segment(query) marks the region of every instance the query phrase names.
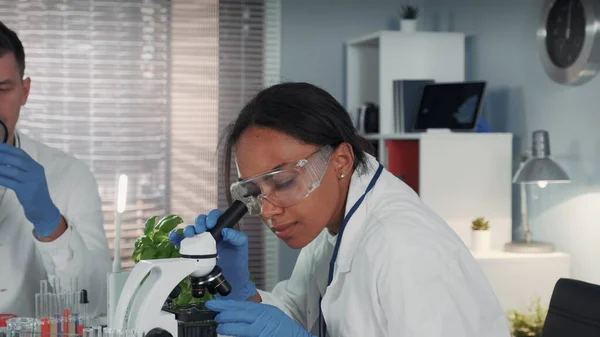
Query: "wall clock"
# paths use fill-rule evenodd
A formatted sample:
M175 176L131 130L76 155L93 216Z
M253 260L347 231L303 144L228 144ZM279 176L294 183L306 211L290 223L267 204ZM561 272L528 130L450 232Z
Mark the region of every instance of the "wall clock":
M544 69L548 76L557 83L572 85L580 85L590 80L598 73L600 66L600 0L544 0L542 17L538 31L539 48Z

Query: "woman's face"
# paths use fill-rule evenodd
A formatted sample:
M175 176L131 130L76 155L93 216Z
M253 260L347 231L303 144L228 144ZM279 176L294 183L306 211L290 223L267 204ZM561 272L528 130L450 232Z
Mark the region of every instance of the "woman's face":
M262 207L262 218L266 223L270 223L272 231L290 247L296 249L304 247L320 234L325 227L335 227L342 220L345 207L345 202L353 164L353 156L351 148L348 144L343 144L332 152L331 159L318 188L297 204L286 207L277 206L267 200L263 200ZM250 177L270 171L282 164L289 163L294 163L307 158L320 149L318 146L305 144L281 132L271 129L259 127L249 127L241 136L236 145L236 161L241 179ZM346 176L340 179L341 174Z

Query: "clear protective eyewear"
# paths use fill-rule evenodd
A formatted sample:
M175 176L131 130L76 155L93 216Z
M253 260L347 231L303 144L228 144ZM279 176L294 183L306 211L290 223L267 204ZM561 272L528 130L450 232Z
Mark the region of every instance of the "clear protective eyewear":
M262 214L262 206L264 199L276 206L281 207L287 207L292 206L300 202L318 188L328 166L333 149L331 146L324 146L307 158L294 163L285 164L280 167L268 172L233 183L230 188L231 194L233 199L243 201L247 206L249 215L258 215Z

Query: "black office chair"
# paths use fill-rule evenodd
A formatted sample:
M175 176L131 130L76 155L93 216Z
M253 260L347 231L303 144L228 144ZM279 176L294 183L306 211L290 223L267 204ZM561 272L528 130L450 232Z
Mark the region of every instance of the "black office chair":
M600 336L600 285L592 284L577 280L560 278L555 286L551 298L548 312L543 329L542 337L596 337Z

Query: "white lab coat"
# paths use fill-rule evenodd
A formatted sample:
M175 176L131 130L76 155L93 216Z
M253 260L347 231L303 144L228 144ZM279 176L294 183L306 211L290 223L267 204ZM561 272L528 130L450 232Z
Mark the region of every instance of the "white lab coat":
M329 264L337 239L325 230L312 242L301 251L290 279L279 283L271 293L259 291L264 303L277 306L315 335L319 336L319 296L323 295L322 308L329 335L335 337L347 336L450 337L510 337L509 326L505 315L479 266L461 240L447 224L421 201L416 193L391 173L384 169L378 181L346 226L334 270L332 285L327 287ZM363 175L353 174L346 206L346 213L363 194L378 166L377 161L369 155L370 171ZM452 192L448 191L448 198L452 200Z
M47 243L38 241L32 234L33 226L26 218L14 191L1 187L0 193L0 268L2 276L0 280L0 313L8 313L31 318L35 315L35 293L39 292L40 280L58 277L63 285L68 284L68 280L77 275L79 288L88 290L88 313L95 315L106 315L106 282L111 263L111 258L103 226L103 215L96 181L89 169L83 162L65 153L34 140L23 134L19 134L20 147L44 167L51 198L68 223L68 230L55 241Z

